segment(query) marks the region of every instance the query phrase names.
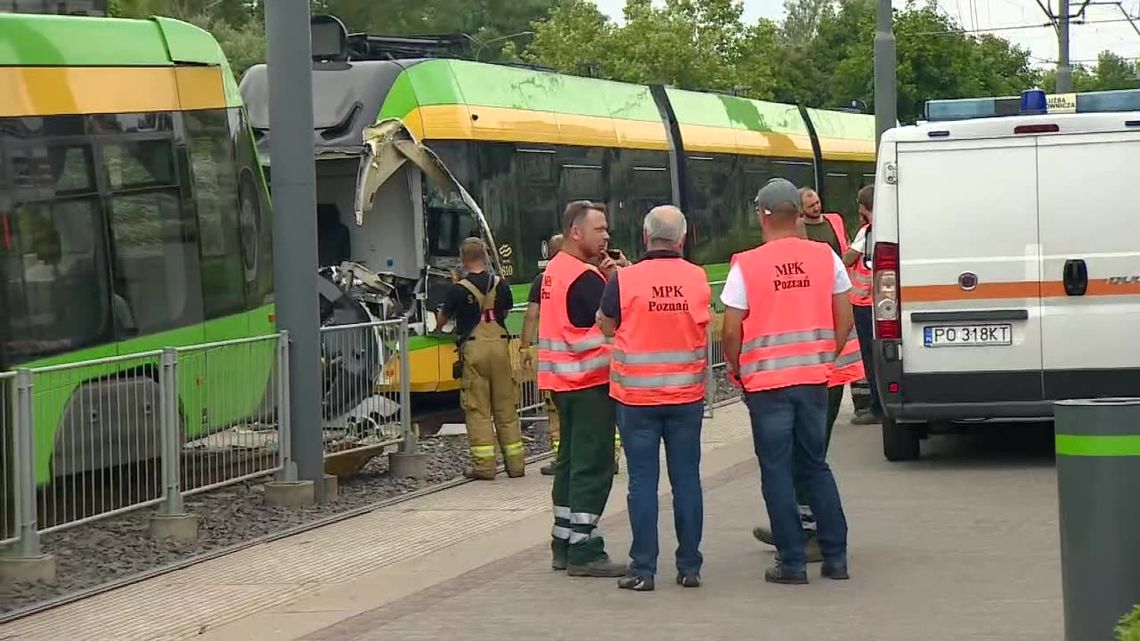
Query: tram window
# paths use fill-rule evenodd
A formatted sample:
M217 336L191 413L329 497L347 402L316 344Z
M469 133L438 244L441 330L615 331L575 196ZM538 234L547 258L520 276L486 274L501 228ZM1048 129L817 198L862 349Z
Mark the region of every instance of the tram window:
M514 269L514 281L521 281L532 278L539 270L542 243L553 234L561 231L561 213L567 203L560 202L559 185L556 169L556 150L535 146L517 146L514 161L517 196L517 207L519 219L513 265Z
M776 176L784 178L798 186L810 186L815 184L813 167L810 162L806 161L792 160L773 160L771 164L771 171Z
M114 294L123 299L133 318L135 326L129 333L147 334L202 321L202 307L198 295L201 290L198 275L198 250L192 221L186 220L176 190L164 190L114 195L108 199L114 251L112 282Z
M189 139L189 150L193 189L193 198L196 206L200 237L203 308L206 319L239 312L244 308L245 294L242 256L240 251L238 193L233 151L225 112L207 111L187 113L185 121Z
M733 187L733 177L736 173L736 162L730 155L689 155L688 164L690 189L689 216L689 239L691 243L691 258L700 263L713 263L727 261L736 247L732 244L743 230L737 229L734 224L738 217L733 215L738 205L736 191Z
M147 140L102 145L102 152L104 165L110 188L114 190L169 185L176 183L174 177L173 157L170 140Z
M95 188L91 147L84 145L55 145L48 147L38 146L15 146L7 152L11 164L12 180L15 187L28 190L43 190L39 193L33 193L29 196L34 199L50 199L60 196L93 192Z
M466 210L430 208L428 212L428 235L430 245L433 249L432 253L437 256L454 257L459 256L459 246L465 238L473 236L480 237L474 217Z
M0 226L0 271L4 276L2 295L7 327L3 352L9 365L101 342L110 336L110 296L106 286L106 267L99 222L99 200L94 198L28 203L2 215Z
M561 170L560 190L561 200L567 203L576 200L586 199L596 201L605 201L604 175L600 166L563 166Z

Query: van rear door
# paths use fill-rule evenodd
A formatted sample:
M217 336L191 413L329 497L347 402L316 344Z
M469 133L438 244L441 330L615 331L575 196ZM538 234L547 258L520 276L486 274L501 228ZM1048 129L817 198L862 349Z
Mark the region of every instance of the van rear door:
M901 389L904 405L910 404L918 415L928 403L933 411L923 418L985 418L1020 415L1019 403L1039 405L1042 398L1037 166L1035 141L1031 138L998 139L922 141L898 144L898 207L900 267L899 277L903 373Z
M1040 234L1043 251L1043 339L1044 389L1046 399L1140 395L1140 344L1135 335L1140 323L1140 219L1137 215L1136 189L1140 181L1140 134L1128 130L1102 133L1039 137L1038 144L1039 200L1041 204Z

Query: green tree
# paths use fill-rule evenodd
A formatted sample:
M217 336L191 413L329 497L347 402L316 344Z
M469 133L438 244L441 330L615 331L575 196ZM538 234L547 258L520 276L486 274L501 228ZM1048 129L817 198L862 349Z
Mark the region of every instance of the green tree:
M1091 67L1075 64L1072 74L1072 87L1074 92L1102 91L1140 88L1140 63L1128 60L1109 51L1102 51L1098 56L1097 63ZM1056 90L1056 69L1050 69L1043 74L1042 86L1048 93Z

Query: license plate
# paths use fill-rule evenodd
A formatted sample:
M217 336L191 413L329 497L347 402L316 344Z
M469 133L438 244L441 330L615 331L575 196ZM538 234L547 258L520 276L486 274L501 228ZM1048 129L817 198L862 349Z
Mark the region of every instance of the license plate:
M929 347L952 347L1005 346L1012 345L1012 324L983 324L981 325L963 325L929 326L924 327L924 346Z

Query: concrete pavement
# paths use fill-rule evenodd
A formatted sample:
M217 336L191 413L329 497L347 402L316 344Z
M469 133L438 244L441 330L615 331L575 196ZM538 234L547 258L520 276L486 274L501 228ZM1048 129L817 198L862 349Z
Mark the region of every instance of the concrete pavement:
M138 594L106 595L14 633L13 639L69 638L345 641L443 639L652 639L656 641L753 639L792 640L1054 640L1063 637L1054 468L1048 434L1024 426L994 431L979 439L956 437L933 439L918 462L891 465L882 458L879 428L848 425L846 412L837 426L830 454L849 518L851 582L832 582L818 578L818 563L809 567L811 586L775 586L762 580L773 550L751 538L751 527L765 521L744 407L738 404L719 409L715 419L706 422L703 467L705 482L704 586L693 591L672 584L674 539L668 498L662 500L660 575L655 593L618 591L615 580L574 578L549 570L549 478L533 472L520 481L467 485L213 562L138 587ZM199 597L171 615L142 629L140 605L132 605L134 628L115 628L113 619L98 628L108 636L86 635L96 614L178 587ZM603 526L611 556L624 559L628 548L624 474L618 477ZM173 593L161 600L176 608Z

